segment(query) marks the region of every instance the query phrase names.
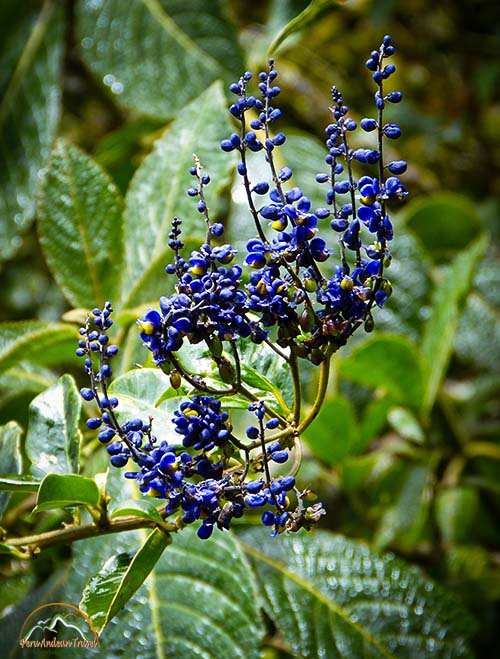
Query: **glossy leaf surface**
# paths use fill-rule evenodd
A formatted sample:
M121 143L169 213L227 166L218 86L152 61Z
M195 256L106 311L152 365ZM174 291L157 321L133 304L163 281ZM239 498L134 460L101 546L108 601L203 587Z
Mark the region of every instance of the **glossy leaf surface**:
M323 532L307 535L281 536L270 541L267 532L258 530L244 536L244 547L257 572L266 610L280 630L292 651L292 656L331 659L362 657L369 659L411 659L415 657L430 659L454 659L471 657L464 635L466 614L447 593L424 576L422 572L390 554L377 554L361 543Z
M146 541L135 555L126 553L117 554L108 559L102 568L90 581L83 592L80 606L89 616L97 632L100 633L108 623L132 597L152 570L165 549L171 541L168 535L156 529L151 532Z
M79 465L80 432L78 426L82 404L80 396L73 378L68 375L63 375L57 383L33 399L29 411L29 424L25 444L26 452L32 464L32 474L36 477L42 477L49 473L77 473Z
M259 659L263 630L254 578L247 561L233 535L216 532L208 542L197 539L194 527L188 527L174 537L173 544L167 547L154 569L136 594L106 627L100 637L100 648L83 650L76 656L119 656L123 648L123 638L143 657L173 656L177 659L190 659L197 655L222 659ZM95 557L97 553L104 562L117 553L135 553L146 537L141 531L118 535L111 546L108 537L96 538L76 546L77 567L72 570L66 594L67 598L77 597L84 584L83 579L95 569ZM117 566L116 579L120 581L128 566L122 563Z
M49 510L71 506L82 505L97 506L100 496L99 489L94 479L81 476L77 474L57 474L49 473L42 481L38 493L37 504L34 512Z
M120 0L80 0L78 7L78 27L83 56L97 78L107 86L117 102L139 113L163 119L170 118L186 104L207 88L214 80L238 78L244 69L235 35L224 15L222 1L214 0L208 3L203 0L192 0L188 3L178 0L137 0L132 3L124 3Z

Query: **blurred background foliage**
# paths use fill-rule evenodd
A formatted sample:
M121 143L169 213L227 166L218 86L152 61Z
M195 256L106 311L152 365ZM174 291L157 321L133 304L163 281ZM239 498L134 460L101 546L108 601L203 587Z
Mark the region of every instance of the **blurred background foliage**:
M58 321L70 308L48 269L36 234L36 199L56 134L87 151L109 174L124 195L134 173L168 123L213 80L231 81L243 71L265 66L271 42L282 86L282 129L290 136L283 153L307 193L322 204L313 174L321 170L324 125L329 122L329 90L338 85L356 120L371 113L372 83L364 65L368 52L388 32L397 44L397 88L404 92L404 104L393 108L404 134L390 155L410 162L404 182L411 192L410 200L396 212L396 235L391 276L395 292L371 336L360 336L337 358L327 403L309 431L301 482L317 490L329 511L325 526L421 564L429 574L456 592L478 620L477 657L493 657L500 590L500 267L500 167L500 5L492 0L407 0L350 0L345 2L284 0L218 2L204 15L202 1L162 0L187 32L214 39L213 61L202 61L177 44L165 43L147 22L143 2L118 3L114 1L48 2L3 0L0 9L0 157L6 161L0 170L2 228L2 245L0 319ZM0 377L0 423L16 420L25 426L29 401L56 377L43 364L24 367L22 379L10 367ZM229 187L221 213L237 243L242 212ZM303 12L300 21L277 39L282 29ZM315 383L311 374L306 395L312 401ZM146 359L135 347L134 361ZM43 55L29 60L32 51Z

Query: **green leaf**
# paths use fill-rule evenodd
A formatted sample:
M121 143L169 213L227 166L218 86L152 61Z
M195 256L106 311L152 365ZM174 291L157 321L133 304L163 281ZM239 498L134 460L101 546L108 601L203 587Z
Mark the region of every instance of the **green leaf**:
M268 48L268 54L271 55L277 50L288 37L312 25L321 18L325 10L331 9L335 5L340 3L340 0L311 0L308 6L298 15L294 18L285 26L281 30Z
M131 499L121 503L110 513L110 518L112 518L127 516L134 516L139 517L157 522L162 523L163 519L152 500L147 499Z
M234 536L216 531L211 539L205 542L197 538L195 530L191 525L175 535L173 542L163 554L154 569L136 594L116 616L100 637L100 648L94 651L86 649L76 656L115 656L123 652L123 639L143 657L167 656L177 659L191 659L196 655L226 659L260 659L261 642L264 632L253 574ZM68 583L64 601L76 601L84 585L85 576L95 571L95 556L105 561L114 554L122 552L135 552L144 533L133 532L117 535L111 544L109 537L96 538L75 545L75 561Z
M399 479L401 483L400 488L393 505L389 507L382 517L373 538L373 544L376 549L383 549L397 540L404 549L412 550L418 542L425 542L423 527L427 523L431 499L429 488L432 476L432 472L429 465L418 465L403 465Z
M442 535L443 542L447 544L471 540L471 528L477 517L479 506L479 494L476 488L464 486L442 489L437 494L435 502L435 510L436 520Z
M388 420L393 429L403 438L421 444L425 438L423 430L417 419L415 417L408 409L400 407L392 407L389 411L388 416Z
M20 22L14 24L7 39L1 43L0 66L7 75L0 83L0 158L2 164L0 171L0 259L8 258L17 250L21 243L19 235L33 219L35 212L35 198L38 188L42 169L48 157L57 129L60 111L60 83L64 25L62 8L59 3L46 0L36 16L27 7ZM2 13L8 11L8 7L0 8L0 20L3 24ZM15 52L15 61L11 56Z
M82 404L80 396L73 378L68 375L63 375L57 383L35 398L32 402L29 409L29 423L25 446L25 450L32 464L32 473L34 477L42 477L49 473L64 474L70 472L77 473L79 466L79 456L80 434L78 427Z
M324 168L325 144L309 133L295 130L287 131L287 139L283 149L283 158L287 165L292 168L295 184L299 186L306 196L310 199L313 206L325 207L326 188L315 181L315 175Z
M114 380L109 388L109 393L118 397L119 405L115 412L119 420L123 422L129 419L139 417L146 421L149 417L153 417L153 433L160 442L164 440L172 444L181 444L181 437L175 431L172 423L173 411L177 409L182 399L176 397L164 400L165 392L170 386L168 377L158 368L145 368L132 370Z
M16 475L21 473L22 468L20 451L20 440L22 432L22 428L15 422L10 422L0 427L0 474L11 474ZM2 515L9 497L5 492L0 495L0 516Z
M0 478L0 492L9 492L32 493L37 492L41 482L33 480L31 476L25 476L5 473Z
M234 28L224 19L223 4L220 0L191 0L188 5L182 0L138 0L128 7L120 0L80 0L77 6L79 40L82 46L83 57L95 75L109 87L117 102L139 113L165 119L176 115L183 106L197 96L219 77L229 82L243 74L243 64Z
M258 530L244 535L244 549L255 565L266 611L278 628L297 657L327 657L331 659L362 657L366 659L411 659L418 656L427 659L469 659L473 656L467 646L467 636L471 634L473 624L467 614L446 591L426 578L419 569L408 565L391 554L377 554L363 544L325 532L287 536L270 539L265 531Z
M266 392L270 392L278 402L282 401L290 408L293 404L293 384L289 368L270 347L264 344L257 345L244 340L240 340L238 346L240 356L242 377L243 382L256 389ZM284 407L280 404L280 408L285 412Z
M429 297L432 286L431 277L431 260L417 239L403 226L397 227L397 242L394 246L394 258L386 274L390 280L395 292L389 299L382 309L377 309L374 315L377 329L386 332L392 332L406 335L412 340L417 341L424 314L429 303Z
M389 473L393 472L396 459L390 454L383 451L375 451L368 454L354 457L349 457L342 462L341 469L342 485L346 492L352 495L358 492L365 494L368 489L375 483Z
M25 392L39 393L55 383L57 377L52 371L48 369L29 362L20 362L18 365L8 370L0 376L0 391L5 391L6 396L13 395L18 395Z
M410 341L403 337L395 335L377 335L353 350L350 356L339 361L339 375L357 383L381 389L389 394L395 402L406 404L414 409L419 409L422 402L423 390L422 367L416 348Z
M96 631L100 634L106 626L137 591L156 564L165 549L171 542L171 537L156 528L151 533L139 551L133 556L127 553L118 554L108 559L101 569L90 581L85 588L79 606L90 618Z
M58 284L73 307L93 308L109 299L113 300L120 287L122 252L121 222L122 204L119 192L108 176L91 158L75 147L60 140L56 145L41 190L39 228L40 241L48 264Z
M227 136L231 130L221 86L215 83L197 99L187 106L156 143L153 151L143 162L133 178L125 201L124 231L125 265L122 307L129 307L143 304L145 300L155 300L168 287L168 280L164 275L165 264L174 258L166 240L174 215L183 219L183 236L189 237L191 243L186 245L185 251L189 255L189 248L199 248L199 242L204 240L206 227L192 200L186 194L186 189L193 184L188 169L193 166L192 153L197 153L206 172L210 174L213 182L206 190L207 202L213 222L217 216L217 194L229 181L229 173L233 165L233 159L224 155L220 150L220 140Z
M407 227L416 234L424 246L434 258L439 259L447 256L465 248L473 242L482 231L482 224L475 205L468 199L457 194L449 193L439 193L432 195L428 195L424 199L410 203L406 209L405 218Z
M352 455L364 448L360 441L359 432L354 409L351 401L341 396L325 400L318 416L305 433L305 440L315 455L327 464L334 465L347 456Z
M360 434L361 442L366 446L377 438L383 431L387 424L387 414L392 405L391 401L386 397L375 398L369 402L364 411L364 415L361 423Z
M13 607L24 598L33 587L35 579L34 575L29 574L17 574L12 576L8 579L4 579L0 585L0 601L2 602L0 614L3 617L8 610L12 610Z
M499 308L492 305L481 296L474 292L469 295L464 309L460 317L458 330L455 335L455 350L460 359L473 364L481 370L497 372L500 361L500 315Z
M61 323L47 323L39 321L0 323L0 374L25 361L31 361L39 364L48 365L55 364L59 365L70 360L75 360L75 348L77 335L75 328Z
M422 358L425 365L425 385L423 409L425 415L429 413L434 403L442 381L445 375L453 349L455 334L458 328L460 307L464 297L470 288L476 266L483 253L486 246L486 241L484 237L477 241L467 250L459 254L448 268L443 279L436 289L433 296L432 311L424 327L421 345Z
M99 503L100 497L99 489L95 480L75 474L65 474L63 475L50 473L45 476L40 485L38 493L37 504L33 512L37 513L42 511L63 508L67 506L87 505L96 507Z

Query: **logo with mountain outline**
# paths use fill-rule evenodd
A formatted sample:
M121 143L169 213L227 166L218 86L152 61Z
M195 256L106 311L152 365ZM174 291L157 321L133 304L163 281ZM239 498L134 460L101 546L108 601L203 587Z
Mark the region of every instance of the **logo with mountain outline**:
M56 602L43 605L31 612L24 622L19 634L19 645L23 648L58 648L62 649L84 647L99 647L99 638L88 615L77 607L67 603Z

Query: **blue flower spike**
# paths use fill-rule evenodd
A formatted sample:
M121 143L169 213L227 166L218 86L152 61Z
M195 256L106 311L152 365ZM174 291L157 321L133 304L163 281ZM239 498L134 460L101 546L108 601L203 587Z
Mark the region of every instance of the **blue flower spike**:
M207 190L212 180L196 156L189 171L192 180L187 190L194 217L205 224L206 236L199 246L186 255L182 220L174 216L167 244L174 258L164 269L174 282L169 293L160 297L157 308L150 308L136 321L140 337L154 364L170 375L171 395L180 397L171 419L173 433L168 442L155 436L154 418L123 420L118 399L107 391L118 346L113 343L112 304L108 302L92 311L80 332L76 354L83 359L89 384L79 390L84 401L97 407L98 413L87 420L87 427L105 447L112 467L124 470L124 477L134 481L141 493L164 500L163 517L175 516L174 528L197 523L199 539L208 540L216 528L224 532L245 514L258 515L272 535L312 528L326 513L321 503L306 506L309 490L299 491L291 462L300 427L300 410L287 415L257 397L243 384L244 367L240 347L244 342L264 343L295 369L302 358L317 366L333 355L361 327L373 330L375 308L385 306L393 291L385 272L393 259L388 247L394 235L390 208L405 201L408 193L400 178L407 171L408 163L397 156L386 162L384 149L389 139L393 155L397 150L402 131L397 123L384 121L385 105L401 103L402 92L386 89L397 69L389 60L396 50L389 34L365 62L375 85L373 115L355 121L338 87L331 87L330 123L325 127L325 158L314 179L324 192L324 204L315 209L302 188L293 183L293 169L281 163L286 157L287 139L282 127L278 74L273 60L256 76L247 71L228 87L233 97L228 110L235 127L220 143L221 151L237 159L236 172L248 204L250 230L240 254L225 238L225 227L219 219L213 221ZM223 384L216 386L185 366L181 353L186 346L202 344ZM248 410L253 419L242 433L233 429L229 412L224 406L227 395L250 399ZM252 181L249 172L249 160L260 158L268 171Z

